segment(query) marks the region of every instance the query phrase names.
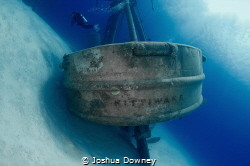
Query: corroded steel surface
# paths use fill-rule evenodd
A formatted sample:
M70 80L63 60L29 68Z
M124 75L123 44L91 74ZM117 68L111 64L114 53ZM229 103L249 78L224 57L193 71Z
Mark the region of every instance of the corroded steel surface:
M197 48L185 45L161 42L129 42L127 43L106 45L95 47L65 55L60 67L64 69L65 76L64 85L67 89L69 97L69 107L70 111L86 120L107 125L132 126L151 124L170 120L184 116L200 106L202 102L202 81L205 77L203 73L202 62L205 58L202 56L202 52Z

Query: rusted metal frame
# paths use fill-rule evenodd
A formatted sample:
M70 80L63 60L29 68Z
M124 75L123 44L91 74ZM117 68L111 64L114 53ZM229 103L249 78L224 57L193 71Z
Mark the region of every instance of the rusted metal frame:
M146 41L146 36L142 26L141 21L140 21L138 16L137 13L136 13L134 8L132 7L131 6L131 11L134 22L134 24L136 28L138 35L140 39L140 41Z
M110 28L110 33L108 38L107 43L108 44L114 43L115 36L117 29L118 21L120 13L116 13L112 15L112 20L113 20L112 24L113 24Z
M111 15L110 16L107 22L106 28L104 33L104 37L102 43L103 44L110 44L114 42L115 35L117 28L118 21L120 13L115 13Z
M118 39L119 41L120 37L119 35L121 34L122 28L124 24L125 14L125 12L120 12L120 16L118 17L120 17L118 22L116 34L117 38L116 36L116 41Z
M150 138L151 136L151 132L149 128L149 125L144 125L140 126L135 126L134 132L137 143L137 150L139 154L141 159L150 159L150 155L148 150L148 146L147 143L146 138Z
M133 17L131 11L130 0L125 0L126 5L125 10L127 18L128 26L130 37L130 41L138 41L135 28Z

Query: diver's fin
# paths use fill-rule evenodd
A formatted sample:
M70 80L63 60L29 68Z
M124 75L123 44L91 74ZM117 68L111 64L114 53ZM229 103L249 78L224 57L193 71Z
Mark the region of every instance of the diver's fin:
M95 26L94 24L94 28L97 33L100 29L98 26L100 24L96 24Z

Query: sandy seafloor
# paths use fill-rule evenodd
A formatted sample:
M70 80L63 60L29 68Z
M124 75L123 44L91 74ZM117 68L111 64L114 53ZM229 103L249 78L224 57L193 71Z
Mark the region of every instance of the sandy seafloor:
M82 165L81 160L83 156L102 158L106 157L113 158L124 158L122 157L139 158L135 149L121 134L116 127L108 126L104 126L83 121L72 115L67 111L64 89L60 84L63 76L62 71L58 66L61 61L64 54L72 52L65 42L37 15L28 7L19 0L0 0L0 76L0 166L14 166L12 165L24 166L44 165L49 166L67 166ZM159 123L153 131L153 136L160 136L161 140L157 143L149 145L151 158L157 159L156 166L196 166L195 161L191 158L175 140L173 136L164 128L164 130Z

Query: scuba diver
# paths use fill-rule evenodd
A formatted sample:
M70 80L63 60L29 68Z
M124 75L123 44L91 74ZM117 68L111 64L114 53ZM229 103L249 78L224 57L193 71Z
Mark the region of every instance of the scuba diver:
M76 12L72 12L71 17L72 17L71 22L71 26L76 25L78 25L86 29L93 28L94 28L97 33L100 29L98 26L99 24L94 25L88 24L87 25L87 21L84 16L80 13Z

